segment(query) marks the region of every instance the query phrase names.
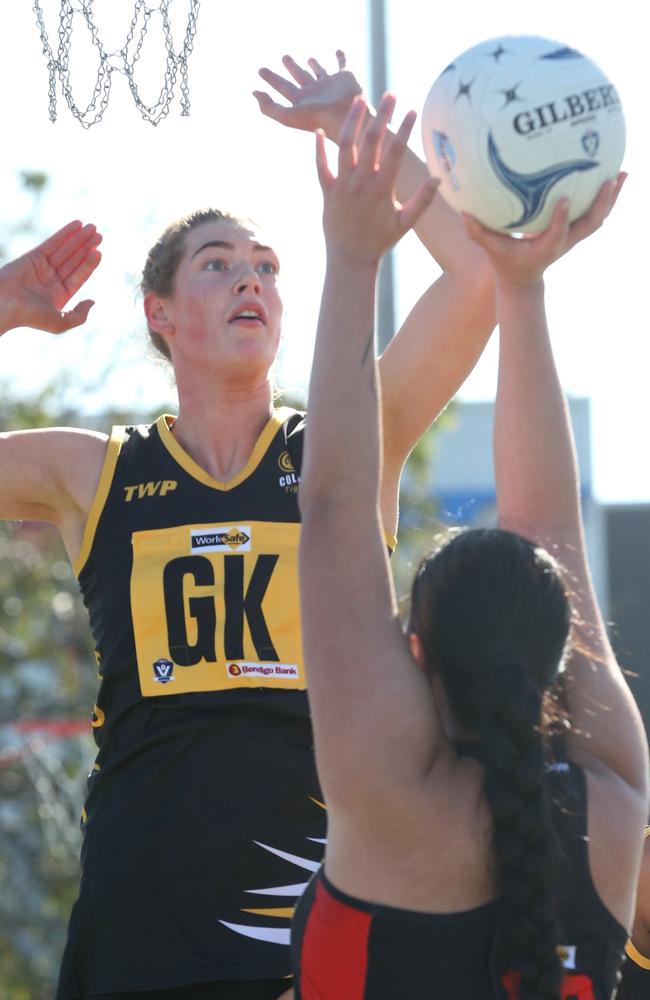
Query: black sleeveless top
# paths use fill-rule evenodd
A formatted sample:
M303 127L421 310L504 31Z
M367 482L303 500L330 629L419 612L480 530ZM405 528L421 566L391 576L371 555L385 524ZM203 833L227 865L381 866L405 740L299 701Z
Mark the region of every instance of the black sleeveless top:
M322 868L310 883L297 908L293 928L294 970L297 1000L411 1000L517 1000L519 976L499 938L500 904L499 899L470 911L446 914L414 912L365 902L349 896L331 884ZM562 935L560 951L565 970L562 1000L612 1000L627 935L599 898L589 872L586 829L586 780L581 768L562 762L554 765L547 775L554 804L554 822L566 862L558 900Z
M642 954L630 939L626 945L626 957L621 972L621 980L616 1000L650 1000L650 957ZM645 831L646 841L650 836L650 826Z
M296 898L322 859L325 813L315 769L300 638L297 563L299 533L297 491L304 416L287 408L276 412L263 431L245 469L230 484L216 482L183 451L170 432L170 418L160 418L154 425L114 430L76 568L95 640L101 682L92 724L98 752L83 816L82 879L72 913L58 996L67 999L92 993L163 989L218 979L279 978L289 973L289 924Z

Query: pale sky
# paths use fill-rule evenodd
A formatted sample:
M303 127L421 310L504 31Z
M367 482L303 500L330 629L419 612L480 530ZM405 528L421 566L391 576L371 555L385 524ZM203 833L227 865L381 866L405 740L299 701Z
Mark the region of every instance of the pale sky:
M21 194L17 176L22 169L47 171L51 180L40 205L39 227L43 234L74 218L95 222L104 234L103 263L84 293L98 301L86 327L57 339L29 331L15 331L3 337L1 375L27 391L61 368L74 368L85 385L97 378L111 361L114 372L104 390L135 410L152 407L171 395L165 375L144 358L142 310L134 288L147 251L167 222L198 207L212 205L257 219L280 254L285 311L281 385L304 387L308 377L324 263L320 218L321 206L310 136L285 129L261 116L250 91L263 88L256 71L262 64L280 70L282 53L289 52L301 61L312 55L333 69L335 48L342 47L363 85L369 82L369 32L366 1L329 0L325 7L306 0L249 1L241 4L202 0L194 49L189 65L191 118L181 119L178 96L167 119L155 128L140 119L123 77L116 74L105 120L85 131L72 117L58 89L58 122L51 124L48 117L47 72L30 0L5 0L0 8L1 180L4 193L2 234L27 216L32 203ZM416 0L387 0L389 27L389 84L398 96L398 111L421 108L432 81L459 52L487 38L523 32L544 35L574 46L600 64L620 92L627 119L628 141L624 167L631 173L619 205L604 229L550 271L547 279L549 319L563 382L571 394L591 397L593 406L594 482L597 497L609 501L650 501L650 464L647 460L646 429L650 424L648 321L646 314L647 258L640 239L650 220L650 190L646 180L650 149L646 104L647 33L642 24L643 4L623 0L614 5L582 0L548 0L542 5L524 4L519 0L470 1L445 7ZM401 319L437 272L413 236L406 239L397 254L398 313ZM94 17L109 50L123 45L136 0L94 0ZM94 81L89 35L77 14L70 60L73 88L79 104L87 103ZM154 101L162 79L165 54L155 28L143 50L138 78L145 100ZM487 399L494 394L494 351L490 349L462 393L465 399ZM56 38L60 0L42 0L52 44ZM180 45L189 0L174 0L176 39ZM6 247L14 253L34 239L22 236ZM422 151L417 126L412 145Z

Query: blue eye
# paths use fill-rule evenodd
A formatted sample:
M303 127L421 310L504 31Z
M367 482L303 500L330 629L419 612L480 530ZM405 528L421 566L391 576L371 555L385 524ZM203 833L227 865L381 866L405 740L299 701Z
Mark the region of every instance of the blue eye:
M209 260L205 265L204 269L212 271L224 271L228 269L228 265L226 261L222 259L213 258Z
M279 269L276 264L271 261L267 261L259 265L259 271L265 274L277 275Z

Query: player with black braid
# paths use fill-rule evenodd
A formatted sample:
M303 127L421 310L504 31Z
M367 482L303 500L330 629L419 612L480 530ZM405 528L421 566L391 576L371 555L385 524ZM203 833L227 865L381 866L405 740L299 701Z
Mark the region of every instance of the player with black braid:
M570 630L570 608L558 568L545 551L512 532L484 529L460 533L432 559L424 559L413 582L410 630L420 637L427 662L433 664L444 685L454 719L475 736L475 751L485 771L484 789L493 817L493 844L503 898L502 936L521 975L521 997L556 998L562 973L557 951L559 932L554 886L559 865L557 838L550 823L551 805L546 779L546 756L543 726L544 691L554 684Z
M623 176L604 185L589 212L570 226L566 199L557 203L548 230L525 241L489 232L468 217L467 231L486 251L495 270L500 336L494 453L499 528L462 532L423 562L415 578L408 632L401 629L381 528L378 499L381 476L381 385L373 358L371 329L376 275L381 255L413 222L432 190L424 188L402 207L393 200L394 178L414 116L408 115L392 140L385 133L395 99L385 97L373 122L362 131L364 101L357 99L341 133L338 176L332 176L320 133L316 155L323 194L327 268L309 397L312 422L307 435L299 500L303 522L300 550L302 624L318 769L328 807L326 859L299 902L293 925L295 1000L612 1000L632 913L648 799L647 746L639 714L609 645L588 570L569 410L555 369L545 316L543 274L548 265L600 226L621 191Z

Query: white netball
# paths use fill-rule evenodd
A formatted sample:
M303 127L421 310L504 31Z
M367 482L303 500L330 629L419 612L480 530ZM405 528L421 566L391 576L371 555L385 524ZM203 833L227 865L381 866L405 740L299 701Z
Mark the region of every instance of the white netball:
M571 220L587 212L604 181L616 176L622 162L625 145L625 124L620 99L614 86L598 66L576 50L558 42L534 36L506 36L485 41L464 52L441 73L428 94L422 116L423 141L430 172L441 181L440 192L455 209L471 213L491 229L513 232L540 231L547 226L554 206L563 195L569 198Z

